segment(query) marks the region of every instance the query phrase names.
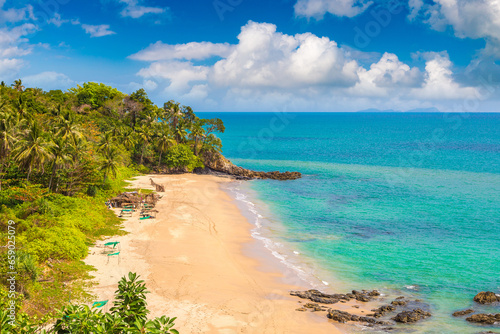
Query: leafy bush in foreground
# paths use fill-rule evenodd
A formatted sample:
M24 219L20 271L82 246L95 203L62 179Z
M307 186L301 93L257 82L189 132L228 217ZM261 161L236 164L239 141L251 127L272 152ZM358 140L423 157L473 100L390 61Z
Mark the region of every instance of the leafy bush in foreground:
M85 334L120 334L124 333L133 334L148 333L155 334L163 333L179 334L177 330L173 328L175 319L164 316L151 320L146 319L148 314L146 298L147 290L144 281L140 280L138 275L130 272L127 277L123 277L119 283L115 298L114 305L109 312L104 313L100 310L83 305L73 305L65 307L61 310L54 326L50 330L43 329L29 321L25 315L19 315L16 319L16 324L12 324L8 316L8 311L4 308L0 309L0 323L1 333L15 333L24 334L45 333L70 334L74 333Z

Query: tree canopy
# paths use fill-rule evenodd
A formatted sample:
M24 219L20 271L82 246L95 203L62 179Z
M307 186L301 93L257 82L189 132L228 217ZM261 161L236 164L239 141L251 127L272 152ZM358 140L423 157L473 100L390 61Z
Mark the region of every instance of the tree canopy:
M217 134L225 132L221 119L200 119L191 108L170 100L160 107L152 102L143 88L128 95L102 83L89 82L66 91L57 90L45 91L39 88L26 88L19 79L10 86L4 83L0 87L0 237L7 239L8 221L16 221L16 246L19 254L17 290L21 310L30 315L53 315L56 309L65 305L70 298L85 296L85 289L77 284L89 269L80 260L86 256L88 245L101 236L120 233L118 218L104 206L104 200L122 188L120 180L139 172L159 171L166 172L189 171L203 166L202 154L207 151L220 151L222 146ZM8 250L0 247L0 307L4 301L8 285L7 276Z

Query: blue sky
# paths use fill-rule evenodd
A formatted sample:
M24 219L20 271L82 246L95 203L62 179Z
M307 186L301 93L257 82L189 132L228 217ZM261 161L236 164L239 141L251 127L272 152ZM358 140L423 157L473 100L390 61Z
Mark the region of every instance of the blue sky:
M157 104L173 99L201 111L355 111L369 108L407 110L418 108L437 108L442 111L460 111L469 112L498 111L500 71L500 3L495 0L387 0L381 1L359 0L241 0L169 1L147 0L42 0L38 1L0 0L0 78L8 83L21 77L27 85L50 89L67 89L87 81L103 82L116 87L126 94L143 87Z

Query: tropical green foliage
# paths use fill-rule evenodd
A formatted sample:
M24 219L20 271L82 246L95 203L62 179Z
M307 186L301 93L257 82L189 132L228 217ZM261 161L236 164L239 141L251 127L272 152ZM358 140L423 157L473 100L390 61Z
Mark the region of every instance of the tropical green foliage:
M147 318L148 312L146 298L147 290L143 280L139 280L139 275L129 272L128 277L123 277L119 282L115 297L114 305L109 312L104 313L98 308L85 305L70 305L63 308L58 314L53 326L48 325L49 329L42 329L42 324L46 327L45 319L38 321L30 319L24 314L18 314L14 323L8 318L8 309L6 304L0 310L0 325L3 333L21 333L25 334L36 333L53 333L62 334L66 333L97 334L140 334L144 333L157 334L176 334L180 333L174 328L176 318L171 318L164 316L151 320Z
M152 102L143 88L126 96L115 88L99 83L88 82L67 91L55 90L46 92L39 88L26 88L19 79L10 86L0 84L0 238L7 239L7 222L12 219L16 225L16 249L18 256L18 284L16 292L21 301L19 305L29 316L49 315L72 300L89 298L84 282L89 270L81 261L86 255L88 246L101 237L120 233L120 221L103 203L122 189L124 180L135 174L152 170L176 172L189 171L204 166L200 158L204 151L221 150L221 143L215 134L224 132L224 126L219 119L199 119L190 107L171 100L160 107ZM0 248L0 291L7 285L6 248Z
M188 146L184 144L177 144L170 149L166 155L164 159L166 165L174 170L182 168L186 168L190 173L195 168L199 167L203 167L203 164L199 157L194 155L194 154Z
M100 107L103 107L106 102L113 99L117 96L124 95L116 89L101 83L88 82L83 84L83 86L78 85L76 89L75 87L69 90L76 95L77 100L80 105L86 104L91 106L92 108L96 109Z

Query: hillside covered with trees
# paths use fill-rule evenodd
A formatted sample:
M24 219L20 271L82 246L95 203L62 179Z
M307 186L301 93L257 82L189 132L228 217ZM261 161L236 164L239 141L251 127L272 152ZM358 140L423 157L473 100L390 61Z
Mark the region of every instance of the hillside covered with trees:
M122 190L124 180L134 175L151 171L172 172L185 172L203 166L202 154L220 152L222 145L216 134L224 132L224 125L220 119L200 119L191 108L172 101L158 107L149 98L144 88L127 95L101 83L88 82L64 92L60 90L45 91L39 88L25 88L19 79L10 86L0 83L0 234L3 241L0 250L0 309L6 309L10 300L9 293L9 253L8 240L15 240L16 300L16 314L43 323L52 317L65 305L73 301L89 301L91 297L86 291L90 268L81 261L87 255L88 247L101 237L120 234L120 221L104 204L107 198Z

